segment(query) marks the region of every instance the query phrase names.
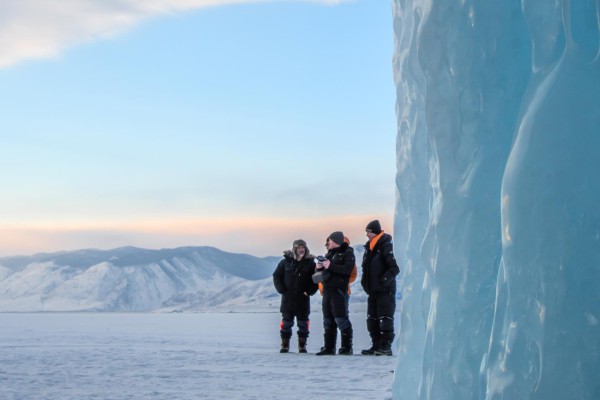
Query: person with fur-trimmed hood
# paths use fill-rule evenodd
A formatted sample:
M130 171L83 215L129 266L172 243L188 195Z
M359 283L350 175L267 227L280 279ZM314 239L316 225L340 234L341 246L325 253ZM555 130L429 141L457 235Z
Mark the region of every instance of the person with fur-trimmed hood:
M341 346L337 354L344 355L353 355L352 347L353 335L352 325L349 319L346 296L350 279L355 263L354 250L344 240L344 233L337 231L331 234L327 240L327 251L324 261L319 261L317 265L317 271L322 271L323 295L322 303L324 334L324 345L316 355L336 355L335 351L337 336L337 327L341 334Z
M281 346L280 353L289 353L290 341L295 317L297 322L298 347L299 353L307 353L306 345L309 334L310 297L318 290L317 284L313 282L312 277L315 271L315 265L314 256L310 254L309 250L304 240L298 239L293 242L293 249L284 251L284 258L280 261L273 274L273 280L276 291L282 295L280 309L282 320L280 326Z
M363 257L361 285L368 296L367 313L367 328L372 340L372 347L361 351L363 355L392 355L391 345L394 339L394 315L396 307L396 277L400 271L393 253L393 247L392 236L382 231L379 220L373 220L366 227L366 232L368 239Z

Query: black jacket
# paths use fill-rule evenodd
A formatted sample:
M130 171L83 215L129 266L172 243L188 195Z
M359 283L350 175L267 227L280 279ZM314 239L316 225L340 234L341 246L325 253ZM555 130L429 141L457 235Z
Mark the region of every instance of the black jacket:
M396 277L400 271L393 253L393 245L391 236L384 233L377 242L373 250L370 250L370 240L365 244L365 251L363 256L361 285L367 294L386 293L395 293L396 289Z
M328 251L325 257L331 262L328 269L323 269L324 278L323 285L324 290L331 289L341 289L345 292L347 291L351 274L355 265L355 257L353 248L346 243L344 243L339 247Z
M298 262L291 251L286 251L283 258L279 263L273 274L273 279L274 285L278 293L282 294L280 312L310 313L310 296L314 294L318 289L318 285L313 282L312 275L315 271L315 264L313 256L306 256Z

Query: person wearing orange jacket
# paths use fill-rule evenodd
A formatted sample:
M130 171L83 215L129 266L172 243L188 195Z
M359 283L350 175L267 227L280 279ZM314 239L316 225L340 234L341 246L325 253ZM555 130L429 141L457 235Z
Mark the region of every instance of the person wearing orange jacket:
M372 340L372 347L361 351L363 355L392 355L391 345L394 338L394 315L396 307L396 277L400 271L393 252L393 244L391 235L384 233L378 220L373 220L366 227L366 232L368 239L363 257L361 285L368 296L367 311L367 328Z
M357 275L358 275L357 271L357 265L355 264L351 274L348 286L346 297L346 303L347 313L349 313L349 301L351 293L351 284L356 281ZM322 282L318 282L318 288L321 295L322 297L323 293L323 286ZM348 244L349 245L351 244L349 238L346 236L344 236L344 242ZM326 249L328 245L328 243L327 242L325 245Z
M327 355L334 355L338 328L341 334L341 346L336 354L343 355L353 355L353 330L348 314L346 295L350 277L355 264L354 249L344 242L343 232L337 231L329 235L326 246L328 250L323 259L318 258L316 269L320 273L323 284L323 296L322 303L324 334L324 345L316 355L320 356Z

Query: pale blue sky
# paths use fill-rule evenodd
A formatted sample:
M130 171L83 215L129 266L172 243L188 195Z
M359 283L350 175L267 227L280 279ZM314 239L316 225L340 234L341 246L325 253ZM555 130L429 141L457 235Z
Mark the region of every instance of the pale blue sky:
M176 9L167 1L154 1L150 10L142 0L109 2L81 0L55 6L39 0L14 0L0 6L0 20L10 28L0 35L3 56L0 60L0 139L1 147L0 256L91 247L108 248L129 245L152 248L210 244L225 250L260 255L277 255L296 238L305 237L316 251L322 249L323 236L334 230L344 230L353 242L364 241L363 226L376 216L391 230L394 205L395 147L395 91L392 73L393 40L391 4L385 0L268 2L202 7L211 1L177 1Z

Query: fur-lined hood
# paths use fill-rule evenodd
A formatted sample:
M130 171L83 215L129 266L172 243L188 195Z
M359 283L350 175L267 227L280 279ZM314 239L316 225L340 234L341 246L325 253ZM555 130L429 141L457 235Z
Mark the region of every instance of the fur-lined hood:
M285 250L283 253L284 257L290 259L295 259L296 257L295 252L294 254L293 250ZM315 255L309 253L307 248L306 248L307 252L303 258L304 259L308 259L313 260L315 257Z

